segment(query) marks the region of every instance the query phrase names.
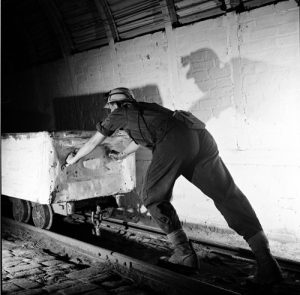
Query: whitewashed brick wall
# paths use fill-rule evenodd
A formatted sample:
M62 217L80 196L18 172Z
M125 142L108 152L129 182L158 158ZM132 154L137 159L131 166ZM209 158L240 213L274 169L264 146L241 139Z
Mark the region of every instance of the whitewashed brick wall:
M34 79L34 96L38 97L39 107L51 113L52 98L57 97L97 93L106 91L114 87L123 86L142 89L139 93L142 100L155 101L173 109L183 109L190 110L205 122L219 144L221 155L240 187L248 197L279 254L284 252L300 258L300 206L300 81L299 32L299 8L294 0L290 0L240 14L230 13L224 16L175 29L156 33L102 48L75 55L68 59L39 67L30 73ZM179 179L175 186L173 202L182 220L199 223L214 227L227 227L222 217L209 200L183 179ZM143 152L138 156L138 181L139 187L149 156ZM288 241L288 251L284 245Z

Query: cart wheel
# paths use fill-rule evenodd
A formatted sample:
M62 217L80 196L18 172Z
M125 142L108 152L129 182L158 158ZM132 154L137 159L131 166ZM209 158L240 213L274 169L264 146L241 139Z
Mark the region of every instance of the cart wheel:
M13 199L13 209L12 207L13 212L13 216L16 221L21 222L28 223L29 220L31 215L31 205L29 201L19 199L15 199L14 201Z
M50 229L52 225L53 221L53 212L51 207L52 206L48 205L37 204L33 206L32 212L32 216L33 222L35 226L44 229Z

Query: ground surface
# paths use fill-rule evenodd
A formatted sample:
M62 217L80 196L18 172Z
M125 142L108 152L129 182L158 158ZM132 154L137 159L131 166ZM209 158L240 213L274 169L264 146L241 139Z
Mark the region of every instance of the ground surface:
M69 278L69 273L74 272L80 274L80 270L90 267L92 264L83 257L68 257L64 251L59 249L53 253L47 252L48 241L42 238L35 242L27 235L13 236L2 227L2 289L10 294L19 292L20 295L26 294L22 288L25 279L30 281L29 287L36 286L44 292L44 288L70 282L74 285L74 278ZM205 282L213 284L245 294L287 294L296 295L300 294L300 269L294 272L283 269L285 278L284 282L271 288L259 288L246 284L246 277L255 273L255 264L248 261L237 260L227 256L218 255L205 246L195 246L200 262L200 267L197 273L193 275ZM169 244L165 239L157 240L155 236L143 234L135 234L131 232L112 228L101 231L101 237L91 236L92 229L91 225L82 225L77 223L63 222L58 219L53 229L61 233L80 240L84 239L101 247L133 257L154 264L158 264L160 256L171 255L172 251ZM11 208L7 207L5 211L6 215L10 215ZM23 279L15 285L12 280L16 280ZM75 283L80 285L82 281ZM86 294L83 291L79 294ZM4 203L2 202L2 211ZM103 291L107 292L108 288ZM102 288L101 284L97 284ZM42 261L46 259L45 263Z
M2 230L2 294L28 295L51 294L70 295L76 294L95 295L118 294L122 295L131 294L141 295L160 294L143 283L142 279L137 276L133 278L132 274L126 273L115 265L108 263L94 263L84 256L78 255L71 257L66 254L63 250L53 252L49 250L48 241L41 239L37 242L32 240L28 235L16 236Z

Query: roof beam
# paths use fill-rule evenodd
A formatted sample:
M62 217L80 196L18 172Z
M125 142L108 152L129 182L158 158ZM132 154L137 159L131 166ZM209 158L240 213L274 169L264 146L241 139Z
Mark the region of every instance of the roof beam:
M108 39L110 43L115 41L119 41L120 39L115 22L109 6L106 0L94 0L95 5L103 21L105 27L105 31Z
M166 24L170 24L172 26L178 23L178 20L175 7L174 2L173 0L161 0L160 3L162 11Z
M50 24L52 27L58 40L63 56L67 56L71 54L74 49L74 46L73 41L65 25L61 15L56 5L55 5L54 1L42 0L38 0L41 5L46 16L49 20Z

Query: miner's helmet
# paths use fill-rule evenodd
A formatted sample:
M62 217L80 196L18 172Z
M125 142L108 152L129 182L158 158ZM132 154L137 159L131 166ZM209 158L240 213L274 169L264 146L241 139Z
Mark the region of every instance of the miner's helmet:
M135 101L134 95L132 91L130 89L123 87L118 87L120 88L115 88L108 92L106 97L107 101L104 107L105 108L109 108L109 103L118 102L131 102Z

